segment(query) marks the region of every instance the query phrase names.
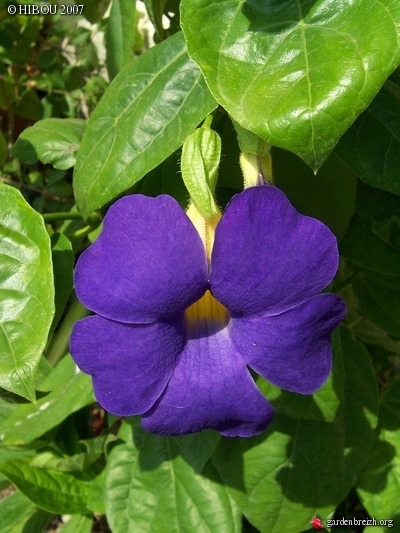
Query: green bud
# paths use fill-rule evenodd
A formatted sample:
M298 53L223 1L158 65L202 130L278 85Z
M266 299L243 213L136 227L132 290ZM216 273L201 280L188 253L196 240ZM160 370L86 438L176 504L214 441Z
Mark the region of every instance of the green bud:
M218 134L214 131L206 127L202 127L195 130L185 141L182 148L181 171L183 180L193 203L204 218L209 219L220 212L214 200L214 193L218 176L218 169L221 153L221 140Z

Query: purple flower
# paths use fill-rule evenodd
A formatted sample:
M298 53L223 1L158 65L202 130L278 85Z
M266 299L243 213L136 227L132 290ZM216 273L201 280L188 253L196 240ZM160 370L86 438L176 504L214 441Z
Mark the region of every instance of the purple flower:
M281 191L271 185L247 189L233 197L216 228L211 260L208 266L204 244L193 224L176 201L167 195L151 198L140 195L128 196L116 202L108 211L100 237L78 260L75 279L77 295L84 305L97 314L79 321L75 326L71 340L71 353L78 366L92 376L96 398L105 409L120 416L142 415L142 425L146 430L163 435L177 435L212 428L227 436L251 436L264 431L273 414L273 408L256 387L248 367L283 389L309 395L323 385L331 370L331 333L344 317L345 307L341 299L333 294L318 294L334 277L339 262L336 239L327 227L319 221L299 214Z

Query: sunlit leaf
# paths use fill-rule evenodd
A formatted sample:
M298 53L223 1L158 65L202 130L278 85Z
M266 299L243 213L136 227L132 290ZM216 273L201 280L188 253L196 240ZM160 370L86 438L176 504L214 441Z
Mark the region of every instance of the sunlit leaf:
M79 151L74 177L74 190L79 209L85 216L109 202L128 189L180 147L187 136L217 105L210 93L198 68L187 55L183 36L179 33L153 48L125 68L110 85L90 119Z
M40 215L29 206L20 193L14 188L0 183L0 303L0 356L1 360L0 375L0 383L3 388L32 400L35 398L34 386L36 370L45 345L54 313L54 290L50 243L50 239Z
M91 380L89 376L79 371L70 357L66 356L41 384L41 390L51 390L50 393L38 400L36 404L20 404L0 426L0 440L5 444L19 444L28 443L44 434L51 429L57 426L71 414L77 411L86 405L94 402L93 390L91 384Z
M136 421L132 426L126 424L123 430L125 443L115 446L111 451L106 471L107 515L112 531L147 531L150 523L153 531L164 531L167 523L169 531L180 531L184 533L217 531L223 533L234 533L240 531L240 516L225 487L218 482L218 475L212 466L206 467L203 476L202 471L218 440L218 434L209 432L177 438L161 437L147 433L140 429Z
M33 164L39 160L44 163L52 164L56 169L65 170L75 165L76 159L76 154L85 129L85 121L81 119L62 119L50 118L39 121L35 125L24 130L19 137L13 147L12 154L26 163Z
M400 19L400 3L387 0L351 0L344 2L328 0L288 0L284 2L273 0L226 0L222 2L211 2L207 0L181 0L181 20L190 55L200 67L215 98L240 124L274 145L292 151L302 157L314 170L319 168L344 132L371 101L389 75L400 62L399 29Z

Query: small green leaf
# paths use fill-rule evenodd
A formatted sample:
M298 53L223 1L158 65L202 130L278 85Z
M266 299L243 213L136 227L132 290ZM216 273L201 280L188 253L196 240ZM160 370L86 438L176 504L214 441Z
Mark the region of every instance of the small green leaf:
M158 37L159 41L163 40L165 36L165 32L163 28L162 18L163 16L164 10L167 0L144 0L145 7L150 20L154 26Z
M50 240L41 216L29 206L19 191L1 183L0 188L0 251L1 255L0 278L0 355L1 359L0 380L1 386L32 401L35 399L35 376L37 367L45 345L54 313L54 288L50 244Z
M24 444L32 441L58 425L71 414L94 401L90 377L78 371L76 366L70 357L66 356L60 362L50 375L46 378L40 386L41 390L52 390L49 394L43 397L34 404L20 404L0 426L0 434L3 444Z
M74 188L78 207L85 217L130 188L145 175L181 146L184 140L203 118L215 109L216 103L208 89L197 66L188 58L182 33L178 33L150 50L128 65L112 82L89 120L78 154L74 177Z
M319 168L340 138L360 113L367 107L386 79L400 62L400 3L387 0L350 0L340 3L329 0L291 0L284 2L257 0L226 0L222 2L211 2L207 0L181 0L181 22L190 55L199 66L215 98L241 126L252 131L269 143L296 153L315 170Z
M32 466L28 461L17 461L0 462L0 472L4 474L22 493L40 508L52 513L61 514L83 514L88 512L87 501L89 483L76 478L71 475Z
M124 66L126 66L134 57L133 52L135 43L136 13L136 0L113 0L111 11L107 22L106 41L106 48L107 52L106 61L107 68L110 80L114 78Z
M93 24L100 21L103 17L107 10L112 0L76 0L75 3L78 4L83 4L84 8L82 14L87 20Z
M12 155L29 164L34 164L39 160L44 163L52 164L57 170L65 170L75 165L76 159L76 154L85 129L85 121L81 119L64 119L50 118L39 121L35 125L24 130L18 138L12 149Z
M223 533L235 533L241 531L241 516L211 464L204 466L214 449L219 437L211 432L175 438L158 436L145 432L138 427L136 420L131 427L126 421L121 431L127 441L112 448L106 468L106 502L107 516L111 529L116 532L134 531L139 533L149 531L149 523L153 531L165 531L166 523L168 531L179 531L184 533L217 531ZM196 449L202 456L201 462L196 455Z
M204 218L208 219L220 212L214 201L214 193L218 176L218 170L221 154L221 140L217 132L205 127L202 127L195 130L185 141L182 148L181 167L182 178L190 195L191 199L198 210Z
M237 136L240 149L241 152L246 152L258 155L259 156L269 156L271 148L271 146L267 143L260 137L254 133L242 127L239 123L234 120L232 120Z

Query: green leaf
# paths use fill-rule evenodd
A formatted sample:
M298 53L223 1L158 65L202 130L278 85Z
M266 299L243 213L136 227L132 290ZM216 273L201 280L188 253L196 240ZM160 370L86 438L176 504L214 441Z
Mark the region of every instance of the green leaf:
M20 404L0 426L0 434L3 444L27 444L58 425L70 415L85 406L94 402L91 380L89 376L78 371L76 366L70 357L65 356L41 385L41 390L51 389L50 393L38 400L36 404Z
M46 343L49 330L54 314L54 290L51 258L50 241L41 216L29 206L19 191L1 183L0 188L0 251L1 255L0 278L0 354L1 358L0 383L3 388L33 401L35 397L34 387L36 369Z
M344 397L333 422L302 420L276 414L265 434L249 439L222 439L212 460L226 485L249 521L263 533L272 533L286 531L302 531L308 528L314 515L326 516L333 511L348 493L359 473L367 461L372 445L377 416L377 390L374 372L369 355L360 343L356 342L345 328L340 328L335 344L336 360L341 361L344 367L344 383L341 375L334 375L334 386L340 398Z
M218 170L221 154L221 140L218 134L209 128L203 127L195 130L185 141L182 148L181 167L181 172L183 180L194 204L203 217L208 219L220 212L214 201L214 193L218 176Z
M165 32L163 28L162 18L163 16L164 10L167 0L144 0L145 7L150 20L154 26L158 37L159 41L163 40L165 36Z
M6 498L0 500L0 515L2 519L0 526L0 533L25 533L44 530L51 519L51 515L43 511L37 509L24 495L19 492L14 492Z
M0 462L0 472L4 474L22 493L40 508L52 513L61 514L83 514L89 512L86 503L87 499L89 483L78 479L71 475L33 466L26 461L16 461Z
M400 337L400 201L399 197L372 187L360 184L358 191L356 212L347 234L343 240L341 248L342 255L352 262L350 264L354 277L351 288L356 299L352 307L358 310L360 317L365 317L374 323L379 328L393 336ZM352 320L357 324L358 320Z
M341 254L359 267L380 274L397 277L400 273L400 199L396 196L360 183L358 189L356 213L350 225L349 230L341 244Z
M139 184L137 192L149 196L157 196L160 194L168 194L176 199L185 211L189 203L190 202L188 192L183 182L181 173L177 173L177 168L179 168L180 158L180 152L175 152L166 159L158 166L147 174Z
M379 428L370 458L357 483L357 490L365 507L370 515L380 519L394 518L399 511L398 503L400 479L400 376L396 376L385 389L380 407Z
M83 4L84 8L82 14L87 20L93 24L100 21L103 17L107 10L112 0L74 0L76 5Z
M269 156L272 147L257 135L250 131L244 128L236 121L232 120L237 136L240 149L241 152L246 152L255 154L261 156Z
M192 130L217 106L206 85L199 70L187 55L183 36L179 33L151 49L125 68L110 85L90 119L78 155L74 178L74 187L77 204L85 218L94 210L103 206L131 187L177 149Z
M355 122L342 138L335 149L335 153L350 165L362 180L374 186L396 194L400 194L400 178L398 170L400 166L400 73L397 73L387 80L381 90L367 109Z
M74 256L71 243L67 237L61 233L54 233L51 238L52 250L52 257L54 273L55 295L55 302L56 310L51 329L53 332L61 318L73 287L73 278Z
M0 423L1 423L16 409L17 405L13 403L11 403L7 401L2 398L0 398Z
M353 289L355 294L358 298L358 303L362 313L379 327L395 337L400 337L400 277L377 275L375 273L367 271L361 271L353 282Z
M111 11L107 22L106 41L106 52L107 50L106 63L110 80L112 80L119 72L125 66L134 58L133 51L135 43L136 23L136 0L113 0Z
M202 476L205 463L214 450L218 435L209 432L177 438L156 436L141 430L136 420L131 427L126 421L122 429L126 442L115 446L111 451L106 469L107 516L111 529L117 533L126 531L147 532L151 523L151 531L165 531L166 523L168 531L179 531L184 533L217 531L223 533L233 533L241 531L241 518L225 487L220 484L220 480L212 465L206 467ZM196 457L195 450L203 456L201 461Z
M300 158L289 152L273 147L271 151L274 180L277 186L283 190L293 204L300 212L318 219L325 223L340 240L345 235L355 210L357 183L357 177L354 172L333 153L329 156L316 176L311 170Z
M76 159L76 153L79 147L85 128L85 121L81 119L67 119L50 118L38 121L35 125L24 130L18 138L12 149L12 155L29 164L34 164L39 160L43 163L48 163L53 165L56 169L65 170L75 165Z
M0 533L7 533L9 532L18 525L23 525L28 518L37 508L22 494L18 492L14 492L6 498L0 500L0 515L2 518L2 522L0 526ZM22 526L20 530L22 532Z
M206 0L181 0L181 21L190 55L200 67L213 95L236 121L268 142L297 154L314 169L319 168L342 135L362 111L366 108L400 60L399 32L400 6L397 2L372 0L352 0L339 3L328 0L290 0L283 3L270 0L227 0L223 2L210 2Z

